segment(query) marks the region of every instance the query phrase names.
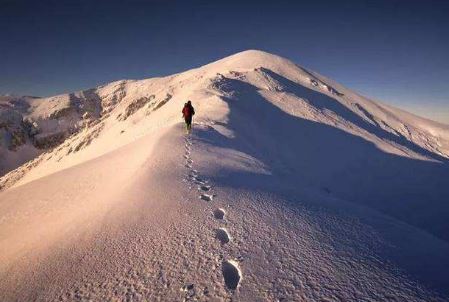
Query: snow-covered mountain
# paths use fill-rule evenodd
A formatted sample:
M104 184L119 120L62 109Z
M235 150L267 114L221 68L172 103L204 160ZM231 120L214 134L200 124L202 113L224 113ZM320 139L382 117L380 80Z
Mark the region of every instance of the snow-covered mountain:
M0 100L0 166L6 174L0 178L0 291L5 299L72 300L225 300L229 298L245 301L445 301L449 299L449 151L449 126L431 121L361 96L327 78L299 66L288 60L265 52L249 50L204 66L168 77L116 82L86 91L48 98L4 97ZM187 136L182 128L180 110L187 99L191 99L196 111L193 134Z

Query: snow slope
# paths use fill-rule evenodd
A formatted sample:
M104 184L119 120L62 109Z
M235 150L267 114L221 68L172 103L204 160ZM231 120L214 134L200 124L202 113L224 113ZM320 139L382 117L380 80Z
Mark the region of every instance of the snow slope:
M245 51L193 70L163 78L118 82L75 94L82 100L91 99L92 117L61 143L0 178L0 290L3 300L157 300L176 301L180 300L303 301L449 301L449 205L449 126L430 121L363 97L330 80L280 57L259 51ZM193 134L185 135L180 122L180 111L186 99L192 100L196 113ZM43 101L35 108L26 111L31 120L44 120L53 105ZM85 112L79 109L72 120L76 125ZM63 106L64 96L54 100L56 106ZM48 129L59 130L48 120Z

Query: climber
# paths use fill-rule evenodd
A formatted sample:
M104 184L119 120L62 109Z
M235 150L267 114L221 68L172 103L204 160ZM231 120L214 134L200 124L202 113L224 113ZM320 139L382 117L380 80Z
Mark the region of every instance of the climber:
M195 113L195 111L192 105L190 100L186 103L185 103L184 107L182 110L183 117L185 121L187 131L189 131L191 130L192 118Z

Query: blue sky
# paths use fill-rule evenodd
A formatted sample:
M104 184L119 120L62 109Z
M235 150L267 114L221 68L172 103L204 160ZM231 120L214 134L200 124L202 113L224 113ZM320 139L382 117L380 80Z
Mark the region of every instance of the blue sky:
M117 79L130 78L137 79L170 74L192 68L246 49L259 49L278 54L331 78L365 95L449 124L449 1L438 0L318 1L173 1L169 0L145 1L86 1L46 1L0 0L0 94L10 94L46 96L88 88Z

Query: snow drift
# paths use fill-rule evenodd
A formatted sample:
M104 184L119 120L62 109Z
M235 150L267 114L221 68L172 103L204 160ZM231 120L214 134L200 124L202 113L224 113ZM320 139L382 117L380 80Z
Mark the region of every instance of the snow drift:
M134 81L120 81L85 91L46 99L21 98L1 100L0 130L4 132L0 158L4 171L12 170L0 178L0 276L0 289L6 299L77 300L132 299L207 300L234 297L241 300L405 300L411 301L448 300L448 272L443 268L449 264L449 126L431 121L361 96L331 80L275 55L253 50L243 52L195 69L168 77ZM188 98L196 108L193 135L185 135L180 124L180 109Z

